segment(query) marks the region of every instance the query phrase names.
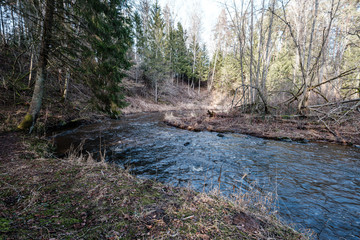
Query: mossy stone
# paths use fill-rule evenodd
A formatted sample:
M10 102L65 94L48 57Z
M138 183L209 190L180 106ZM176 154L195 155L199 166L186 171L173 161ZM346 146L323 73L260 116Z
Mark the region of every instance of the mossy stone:
M33 120L33 119L32 115L28 113L27 115L26 113L26 115L22 121L18 126L18 129L23 130L28 129L32 126Z

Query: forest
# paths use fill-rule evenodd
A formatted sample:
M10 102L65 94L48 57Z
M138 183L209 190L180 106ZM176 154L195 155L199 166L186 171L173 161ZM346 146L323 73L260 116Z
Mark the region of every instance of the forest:
M1 11L1 29L3 58L11 52L15 52L11 58L12 72L3 72L2 77L3 88L19 91L36 86L40 89L47 74L58 75L63 96L66 100L70 80L82 83L91 90L95 105L101 110L115 116L120 108L124 106L120 84L122 78L127 76L136 81L141 81L153 92L155 103L160 98L166 83L186 82L189 88L205 88L209 91L219 91L232 97L232 108L241 107L250 111L264 114L286 112L306 115L312 112L322 113L318 105L348 101L357 102L360 97L360 87L358 63L359 39L359 27L355 24L359 19L359 3L355 1L263 1L255 4L253 0L221 4L222 9L212 32L212 52L208 52L205 40L201 38L202 24L201 14L194 10L188 13L189 28L185 29L181 22L175 20L174 11L167 5L162 9L158 2L142 1L132 3L125 1L110 1L106 3L94 1L87 2L49 1L3 1ZM39 111L34 100L29 111L34 119ZM35 90L34 96L40 94L41 90ZM355 109L359 106L351 106Z
M212 39L202 39L204 21L196 10L189 11L186 29L168 4L162 8L158 2L144 1L133 2L123 1L74 1L3 1L1 12L2 63L2 89L15 92L18 96L33 91L28 113L19 128L34 126L42 105L44 85L50 85L46 79L57 79L58 83L51 88L61 93L58 101L66 100L72 81L86 87L91 92L85 94L90 97L94 107L114 117L118 116L124 106L124 89L120 82L124 77L143 84L156 103L166 91L169 84L175 89L180 83L188 85L188 89L206 89L209 95L219 92L228 97L226 107L250 113L280 115L278 114L321 115L321 119L344 119L351 112L358 111L360 94L359 65L359 28L356 24L359 20L359 1L277 1L273 0L257 2L252 1L226 2L219 5L222 9L212 30Z
M188 172L200 171L205 186L191 189L185 184L167 186L171 179L157 181L159 166L148 168L150 179L137 178L136 146L149 153L141 156L145 164L148 155L155 156L151 163L160 161L155 150L172 157L167 148L193 149L185 159L200 158L195 154L203 148L203 156L217 156L217 141L226 141L230 147L238 141L232 134L241 134L269 141L263 144L287 143L300 149L303 144L325 144L332 152L323 159L341 158L347 171L358 175L359 164L347 165L359 160L360 134L360 0L199 0L190 5L188 1L142 0L0 0L0 158L1 162L0 181L0 239L59 239L68 238L123 239L153 238L174 239L240 239L306 239L315 237L326 239L360 237L358 222L352 224L349 231L332 230L330 218L315 226L301 218L293 220L313 232L305 233L304 229L276 220L274 206L268 206L268 197L258 197L258 188L252 186L250 172L243 172L230 184L228 178L233 166L219 165L213 166L215 173L208 177L204 166L194 165ZM218 14L210 20L203 5L216 3ZM241 192L235 197L220 194L225 185ZM178 137L167 141L165 150L157 145L165 138L173 135ZM214 196L210 194L214 189L207 189L209 179L219 189ZM74 138L61 139L70 130L79 131ZM350 198L359 213L358 193ZM112 166L114 162L123 167L135 165L132 171ZM89 126L91 137L80 131L83 126ZM325 151L314 148L313 156L322 156ZM243 158L230 148L223 156L233 151L234 158ZM192 148L197 133L199 148ZM282 207L277 191L274 202ZM282 148L272 152L282 158ZM358 177L351 180L358 190ZM155 148L146 148L150 138ZM135 161L125 165L128 157ZM177 139L184 139L178 147ZM186 150L179 150L179 157ZM273 155L263 157L271 160ZM326 170L328 165L318 168ZM134 131L132 124L138 124Z

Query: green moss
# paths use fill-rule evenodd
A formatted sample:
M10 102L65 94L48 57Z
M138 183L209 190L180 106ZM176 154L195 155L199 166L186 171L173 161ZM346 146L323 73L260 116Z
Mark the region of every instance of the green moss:
M288 115L282 115L282 117L281 115L282 119L290 119L292 117Z
M150 198L145 197L141 199L140 203L145 206L148 205L150 205L157 202L155 200Z
M74 218L60 218L59 221L60 224L66 227L69 227L75 224L77 224L81 222L81 220Z
M43 139L32 139L34 140L30 141L30 150L34 151L35 152L41 157L51 157L52 153L55 151L55 147L47 140Z
M41 213L45 216L53 216L55 213L55 209L47 209L45 210Z
M11 229L11 224L10 220L9 220L5 218L0 218L0 232L5 233L10 231Z
M18 126L17 128L21 130L25 130L30 128L31 127L33 123L33 119L32 115L28 113L27 115L26 113L26 115L22 121Z

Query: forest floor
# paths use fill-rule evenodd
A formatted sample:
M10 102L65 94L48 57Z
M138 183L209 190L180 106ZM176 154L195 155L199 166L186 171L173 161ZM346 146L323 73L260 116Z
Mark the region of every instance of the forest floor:
M39 139L17 132L0 133L0 141L2 145L0 151L0 239L306 239L307 237L282 224L267 210L254 210L241 195L235 200L227 200L217 194L198 193L186 188L175 188L150 180L139 179L120 168L102 161L98 162L89 157L73 154L61 159L51 156L51 146L48 141Z
M294 117L286 115L282 116L277 116L267 115L269 116L235 113L227 113L208 111L208 113L199 115L193 113L191 116L177 117L169 114L164 121L169 125L188 130L195 131L231 132L249 135L262 138L286 141L310 142L327 142L360 147L360 113L353 112L350 118L339 125L333 121L319 121L319 117Z
M126 100L129 104L129 106L121 110L125 114L145 112L175 111L200 110L206 110L210 109L223 110L229 100L226 95L218 93L210 93L203 87L200 92L196 89L189 88L186 84L181 82L177 84L176 82L167 84L162 88L162 92L157 103L154 101L154 97L151 90L147 89L144 84L125 79L123 82L126 94Z

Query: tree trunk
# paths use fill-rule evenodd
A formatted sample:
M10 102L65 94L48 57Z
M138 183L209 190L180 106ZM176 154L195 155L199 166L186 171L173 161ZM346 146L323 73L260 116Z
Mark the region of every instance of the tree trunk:
M16 33L15 20L14 15L14 11L12 7L11 10L11 16L12 20L13 32L13 40L12 38L13 43L15 43Z
M156 79L155 84L155 101L157 104L158 100L158 84Z
M309 97L309 93L308 88L309 88L311 84L310 73L309 74L311 60L312 52L312 47L315 29L316 22L318 9L318 4L319 6L318 0L315 0L314 16L311 32L309 45L307 62L306 66L304 84L303 91L298 105L298 109L299 113L304 114L306 113L308 105Z
M211 83L210 81L210 86L208 87L208 91L211 91L214 80L215 71L217 62L218 54L218 52L221 50L216 50L215 60L213 69L212 74Z
M28 86L30 89L32 77L33 66L34 56L34 50L35 52L33 45L31 48L31 55L30 66L29 73Z
M3 88L5 88L7 91L8 87L7 89L7 84L4 76L2 76L2 80Z
M189 78L187 79L188 87L187 85L188 95L190 95L190 79Z
M48 61L49 46L50 44L53 19L55 0L46 0L46 4L44 24L42 35L41 47L39 55L38 68L36 78L35 86L32 98L29 109L26 115L18 127L20 129L24 130L30 128L30 133L33 128L41 108L44 89L44 84L46 77L46 68Z
M66 101L67 99L69 86L70 78L70 69L68 68L66 68L65 78L64 89L63 95L62 97L63 101Z
M135 73L135 82L138 83L138 67L136 64Z
M358 85L358 95L360 99L360 75L359 73L357 78L359 82Z
M22 28L22 24L21 22L22 18L20 13L21 9L20 2L21 1L17 0L17 3L16 3L18 14L17 12L18 18L18 44L19 48L21 46L21 42Z
M3 15L2 7L0 7L0 11L1 23L2 37L2 39L4 46L6 43L5 28L4 24Z
M262 88L259 87L259 78L261 63L262 59L262 55L263 41L263 23L265 7L265 0L263 0L262 3L262 10L260 24L259 40L258 47L258 60L256 70L255 86L260 90L258 91L262 91ZM259 100L258 96L255 100L257 103Z
M270 64L271 52L270 54L271 45L271 41L272 29L274 14L271 15L268 32L268 37L266 45L265 62L265 64L263 68L261 83L260 91L262 92L264 103L266 106L267 98L267 89L266 85L267 75ZM272 6L273 12L275 9L275 5L276 1L274 0L272 2Z
M201 76L199 79L198 91L198 95L200 95L201 81Z
M253 42L254 18L254 5L253 0L251 0L251 15L250 32L250 59L249 72L250 82L250 86L253 86L253 76L252 72L253 62ZM256 91L255 93L251 87L250 89L250 102L253 103L255 97L253 96L256 95Z
M240 55L240 65L241 77L241 81L243 86L245 85L246 79L246 77L244 73L243 58L244 60L244 46L242 38L244 39L244 43L245 43L246 36L244 30L244 35L245 36L241 37L241 29L244 27L245 23L245 17L243 17L244 1L242 1L241 10L241 15L239 20L240 24L238 27L238 36ZM247 91L246 93L245 87L243 87L242 90L243 102L243 106L248 102L248 98L246 98Z

